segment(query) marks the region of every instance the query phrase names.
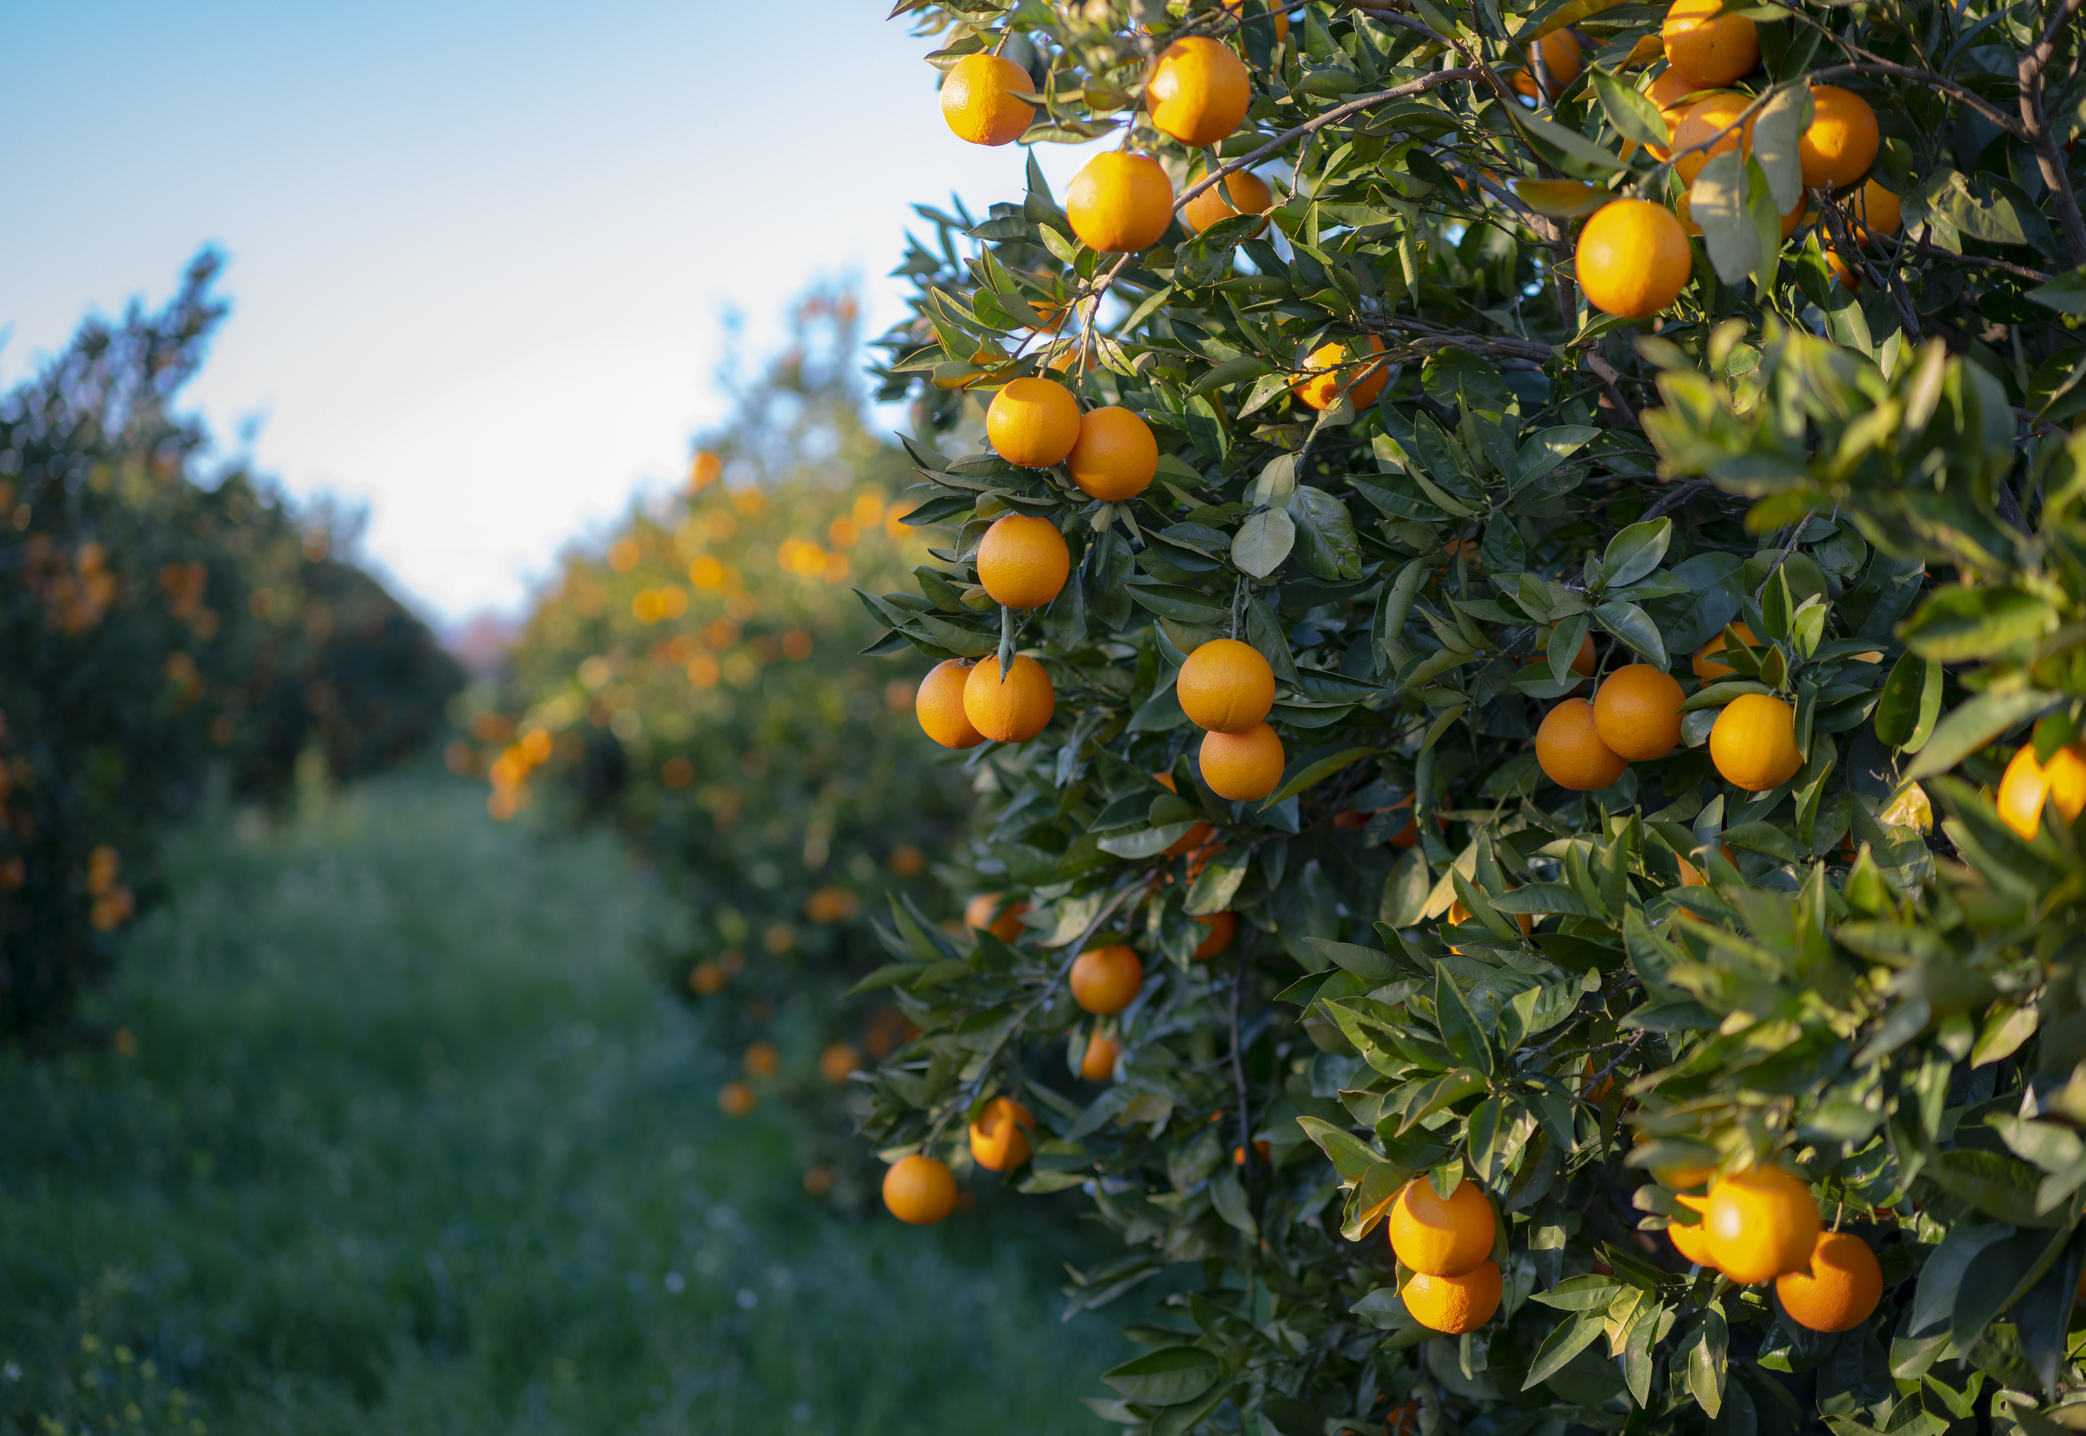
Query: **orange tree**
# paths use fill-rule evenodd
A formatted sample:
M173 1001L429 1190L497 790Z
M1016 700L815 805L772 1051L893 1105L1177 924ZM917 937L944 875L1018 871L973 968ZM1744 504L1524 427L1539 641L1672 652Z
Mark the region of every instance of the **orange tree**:
M503 704L475 721L493 815L506 819L538 799L622 831L673 901L675 925L658 936L662 974L704 1013L721 1044L744 1053L745 1073L719 1099L736 1114L779 1086L816 1111L828 1107L864 1051L886 1052L906 1026L887 1003L835 1003L833 994L877 949L866 916L899 894L928 922L948 901L928 859L945 851L964 811L961 778L944 770L911 722L915 676L927 665L891 669L857 652L880 637L850 593L850 584L891 585L925 557L924 546L901 522L904 458L863 428L853 297L818 293L797 307L793 346L739 396L733 418L699 444L684 491L634 511L602 543L570 551L513 647ZM813 1157L836 1146L838 1129L806 1125Z
M460 675L425 627L364 572L328 553L335 535L304 520L270 486L238 468L204 477L197 460L207 435L171 407L182 385L196 372L223 307L208 291L220 261L207 252L192 265L178 294L156 315L133 307L119 326L90 322L47 368L0 400L0 741L0 1032L44 1046L69 1036L79 987L106 972L113 937L153 889L155 837L167 823L194 810L212 785L266 801L284 792L300 754L317 752L336 776L357 776L409 754L435 736Z
M2070 1428L2086 1410L2071 1311L2082 1268L2081 814L2086 445L2064 428L2086 405L2086 242L2070 168L2083 91L2077 2L1739 6L1357 0L1274 14L1262 2L902 3L935 49L951 131L980 144L1120 137L1057 196L1042 182L914 247L915 318L885 339L884 398L911 395L925 419L912 521L941 535L920 592L864 596L891 631L943 665L923 692L922 726L964 757L985 807L971 861L1003 867L1026 911L1002 932L954 939L896 910L875 973L922 1034L865 1078L894 1214L933 1222L983 1169L1032 1192L1083 1187L1126 1250L1073 1283L1074 1306L1100 1305L1175 1263L1194 1266L1096 1409L1138 1430L1467 1431Z

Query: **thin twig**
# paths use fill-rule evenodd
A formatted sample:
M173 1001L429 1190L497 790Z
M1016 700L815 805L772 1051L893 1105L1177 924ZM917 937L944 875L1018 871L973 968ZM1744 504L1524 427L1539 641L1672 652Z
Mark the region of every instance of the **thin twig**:
M1649 521L1680 507L1714 486L1708 480L1694 479L1671 485L1647 510L1640 521Z
M1636 412L1621 391L1621 374L1601 356L1589 349L1583 355L1589 369L1600 379L1609 396L1626 420L1629 427L1641 429L1641 423Z
M1258 930L1248 923L1242 940L1239 962L1233 985L1230 1016L1231 1056L1239 1109L1241 1168L1242 1180L1250 1177L1252 1161L1256 1154L1253 1148L1247 1084L1240 1038L1242 993L1246 982Z

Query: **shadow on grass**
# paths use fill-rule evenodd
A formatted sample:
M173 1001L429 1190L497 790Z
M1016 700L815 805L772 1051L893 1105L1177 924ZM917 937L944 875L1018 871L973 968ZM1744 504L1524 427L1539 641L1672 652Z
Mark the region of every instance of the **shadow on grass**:
M727 1122L713 1106L726 1061L698 1047L685 1018L647 976L636 950L647 899L610 842L493 826L473 788L429 776L355 789L281 827L228 823L192 832L172 854L174 901L131 934L110 1012L136 1035L136 1055L79 1054L47 1066L0 1062L0 1423L38 1433L48 1412L74 1430L137 1406L148 1430L228 1432L730 1431L830 1435L1106 1432L1076 1399L1123 1350L1112 1311L1059 1323L1059 1261L1092 1259L1070 1224L983 1193L978 1209L932 1231L841 1217L803 1195L789 1132L764 1118Z

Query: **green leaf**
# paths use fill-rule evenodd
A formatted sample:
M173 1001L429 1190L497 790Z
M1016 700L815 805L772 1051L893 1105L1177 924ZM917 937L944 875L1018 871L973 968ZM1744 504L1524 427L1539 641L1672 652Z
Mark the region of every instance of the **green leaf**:
M1929 669L1939 670L1940 665L1907 653L1895 663L1886 681L1874 715L1874 731L1878 740L1890 747L1902 747L1911 736L1917 724Z
M1640 144L1666 148L1670 143L1670 135L1658 108L1647 96L1598 66L1592 66L1589 71L1592 84L1611 126L1624 137Z
M1239 569L1255 578L1264 579L1273 573L1289 555L1295 542L1297 529L1289 514L1281 509L1268 509L1248 516L1232 540L1231 560Z
M1307 937L1306 941L1338 966L1363 978L1377 982L1387 982L1397 977L1403 969L1390 954L1358 945L1315 937Z
M1669 657L1657 626L1641 607L1631 603L1607 602L1594 609L1594 616L1601 626L1652 664L1662 669L1668 665Z
M1252 850L1227 849L1213 857L1194 880L1186 900L1185 911L1192 916L1206 916L1228 910L1248 871Z
M1106 837L1098 840L1099 849L1116 856L1131 859L1144 859L1157 856L1185 836L1200 820L1189 820L1168 824L1143 831Z
M1215 1353L1198 1346L1179 1346L1159 1349L1101 1373L1101 1379L1129 1400L1147 1406L1170 1406L1191 1400L1208 1390L1221 1375L1222 1363Z
M1808 84L1782 86L1751 120L1751 153L1766 181L1778 216L1790 212L1804 193L1798 142L1811 123L1814 107Z
M1357 761L1374 755L1375 749L1359 747L1346 749L1313 759L1300 758L1278 787L1261 805L1261 811L1265 811Z
M2086 267L2061 275L2026 292L2025 299L2060 313L2086 319Z
M1663 517L1652 521L1635 523L1623 528L1608 544L1603 554L1601 577L1604 588L1611 591L1635 582L1649 574L1662 562L1671 541L1672 521Z
M1179 586L1153 583L1131 583L1124 587L1134 601L1151 612L1179 623L1208 627L1227 627L1230 620L1230 610L1199 591Z
M1458 1059L1489 1078L1495 1073L1495 1059L1490 1041L1463 993L1444 971L1438 971L1436 983L1437 1021L1445 1044Z
M1318 1117L1303 1115L1296 1118L1297 1123L1314 1143L1318 1145L1332 1163L1344 1183L1359 1182L1370 1168L1383 1162L1383 1156L1361 1140L1350 1133Z
M1690 217L1702 230L1705 245L1718 278L1727 285L1738 285L1760 262L1758 233L1745 204L1743 159L1736 149L1712 156L1697 175L1689 192Z
M1545 1338L1532 1357L1522 1390L1527 1390L1548 1379L1601 1336L1607 1322L1605 1302L1600 1310L1579 1312L1559 1323Z
M1295 523L1299 557L1305 568L1321 580L1353 579L1361 577L1360 551L1352 520L1345 505L1333 495L1315 487L1300 485L1290 496L1286 510Z
M2020 723L2043 712L2059 702L2062 695L2031 690L1976 696L1957 708L1942 720L1904 776L1911 781L1946 772L1972 753L1990 743Z
M1921 656L1944 664L1992 658L2007 650L2030 644L2057 625L2057 611L2047 602L2010 585L1983 587L1949 585L1932 593L1901 631L1909 649Z

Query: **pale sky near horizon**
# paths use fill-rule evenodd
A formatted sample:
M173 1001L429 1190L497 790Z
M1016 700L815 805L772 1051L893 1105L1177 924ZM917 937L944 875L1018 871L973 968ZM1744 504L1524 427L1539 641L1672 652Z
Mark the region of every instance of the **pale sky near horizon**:
M861 281L872 333L900 316L902 287L884 277L901 255L911 204L1020 198L1024 151L958 142L940 120L927 50L878 0L810 0L776 8L687 0L603 0L584 6L527 0L365 0L349 8L218 0L172 6L139 0L0 1L0 183L10 219L0 230L0 381L12 385L64 344L83 315L163 302L189 258L206 242L224 248L231 315L189 396L228 453L254 421L254 460L300 497L329 492L371 508L366 555L430 616L451 624L487 609L517 613L563 543L621 512L634 492L680 480L692 436L724 412L715 379L730 310L747 322L740 350L755 362L775 344L786 302L819 278ZM1045 168L1060 193L1084 153L1044 146Z

